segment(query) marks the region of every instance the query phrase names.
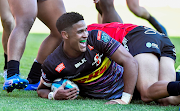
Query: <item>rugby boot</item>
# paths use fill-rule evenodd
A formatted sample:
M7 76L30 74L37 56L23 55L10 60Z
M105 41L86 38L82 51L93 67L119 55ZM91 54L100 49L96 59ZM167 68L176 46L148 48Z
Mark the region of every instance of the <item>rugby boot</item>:
M15 89L23 89L27 87L29 83L28 80L20 78L19 75L21 74L16 74L8 78L4 78L6 79L3 86L3 90L6 90L7 92L11 92Z
M36 91L40 83L40 80L38 83L32 84L28 84L28 86L23 90L30 91Z

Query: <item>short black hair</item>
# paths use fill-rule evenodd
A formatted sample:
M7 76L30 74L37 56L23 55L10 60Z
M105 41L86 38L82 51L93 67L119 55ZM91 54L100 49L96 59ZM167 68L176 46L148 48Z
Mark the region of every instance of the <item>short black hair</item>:
M64 30L69 27L70 27L74 24L80 21L80 20L84 20L83 16L80 14L76 12L68 12L70 13L65 13L59 17L56 23L56 26L59 32L62 33L60 32Z

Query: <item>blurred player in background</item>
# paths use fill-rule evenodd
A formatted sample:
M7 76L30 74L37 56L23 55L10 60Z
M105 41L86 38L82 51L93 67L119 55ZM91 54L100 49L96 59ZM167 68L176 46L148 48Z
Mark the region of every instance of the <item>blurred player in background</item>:
M66 12L63 1L61 0L28 0L24 1L20 0L8 0L12 15L14 16L15 22L15 26L10 35L8 42L8 46L7 51L8 55L7 72L7 79L2 88L8 92L12 92L15 88L18 89L22 89L26 87L28 85L27 89L25 90L33 90L31 86L32 85L37 87L41 75L38 73L41 73L41 65L47 56L60 44L62 40L61 36L57 30L55 25L57 20L59 16ZM50 30L50 34L42 43L39 49L37 57L32 66L32 68L29 75L28 76L27 80L23 79L22 80L19 76L20 72L19 71L20 60L23 54L25 48L26 40L27 37L36 17L38 17ZM27 84L30 83L29 85ZM37 89L36 87L35 90Z
M7 0L0 0L0 13L1 21L3 28L2 38L2 42L4 53L4 60L5 58L4 65L4 75L6 79L7 73L7 45L10 34L13 29L15 24L14 19L11 13L8 2Z
M119 22L123 23L118 14L114 15L112 15L116 13L115 11L114 4L114 0L94 0L94 1L96 4L96 8L100 14L99 16L98 14L98 19L99 23L106 23L103 21L110 22ZM150 14L144 7L139 6L139 0L126 0L127 5L128 7L131 11L132 12L138 17L148 20L150 24L152 24L153 27L158 31L165 34L167 37L167 32L165 28L153 17ZM101 21L101 16L104 19L102 20ZM111 17L114 16L115 16L115 18ZM116 20L117 17L119 20Z

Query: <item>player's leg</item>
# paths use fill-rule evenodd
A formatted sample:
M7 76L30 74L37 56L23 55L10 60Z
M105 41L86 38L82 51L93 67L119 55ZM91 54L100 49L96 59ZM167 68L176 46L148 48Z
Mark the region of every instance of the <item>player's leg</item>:
M176 81L180 81L180 64L176 69Z
M41 3L38 3L38 17L50 30L50 34L42 43L38 52L37 59L38 62L42 64L48 55L53 52L54 49L60 44L62 40L61 36L56 27L56 22L59 17L66 12L65 7L63 1L63 0L47 0ZM44 13L45 12L47 13Z
M101 24L102 24L102 18L99 12L98 15L98 23Z
M159 88L161 89L165 87L167 85L166 83L163 87L163 84L160 82L159 84L155 84L158 82L159 68L159 61L158 59L154 54L150 53L141 53L143 54L139 54L135 56L134 56L137 61L138 61L139 67L139 72L138 76L137 85L136 84L137 89L140 93L141 95L141 99L145 102L150 102L158 98L159 96L159 92L157 91L164 91L164 88L163 90L159 90ZM155 86L154 90L153 87L153 86ZM160 92L163 93L165 92Z
M7 0L0 0L0 11L1 21L3 28L2 39L2 43L4 51L5 64L4 65L4 75L8 74L7 73L7 45L8 39L12 30L13 30L14 26L15 22L14 24L14 19L11 13L8 2Z
M180 87L178 84L179 84L179 82L173 83L173 93L170 93L168 90L169 85L168 87L170 81L175 80L175 70L173 70L174 60L170 59L166 59L165 62L160 62L159 64L159 61L157 57L151 53L142 53L144 54L139 54L135 56L135 59L138 61L139 65L139 72L137 84L137 89L140 93L141 94L141 98L144 102L148 102L155 101L159 99L167 97L163 102L163 100L160 101L162 105L163 104L178 104L180 103L177 99L171 98L167 96L169 96L173 94L176 95L178 95L179 89L176 87ZM159 75L159 71L161 74L163 75ZM161 77L164 75L165 75L165 77ZM160 66L163 64L164 66ZM169 78L169 79L166 78L170 77ZM163 67L163 69L161 68ZM172 90L172 87L171 88ZM175 89L177 90L174 90Z
M8 56L8 65L7 63L8 70L7 75L7 79L4 84L3 89L8 90L6 91L10 92L15 88L19 89L24 88L25 88L28 83L28 81L19 77L19 62L23 54L25 48L26 40L26 39L33 24L37 14L37 0L28 0L24 1L20 0L8 0L9 5L13 16L14 16L15 22L15 27L12 31L9 38L8 43L8 50L7 48ZM12 85L8 83L11 81L13 81Z
M41 71L41 65L49 54L52 53L55 48L60 44L62 40L61 36L56 27L56 22L59 17L64 13L66 12L64 4L62 0L47 0L45 1L39 1L38 4L38 17L50 30L50 34L42 43L39 49L38 54L36 59L37 61L33 63L31 70L28 76L28 80L32 85L35 84L40 81ZM27 90L31 90L30 85L25 89ZM36 90L35 88L34 90Z
M155 18L151 16L149 12L143 7L139 6L139 0L126 0L128 8L137 16L147 20L154 26L157 30L158 31L165 34L166 35L167 35L167 31L166 30Z
M115 9L114 4L114 0L99 0L98 4L97 2L96 4L96 8L101 15L103 19L102 18L102 23L115 22L119 22L123 23L123 22L118 14Z
M176 79L176 74L174 64L175 63L174 60L169 57L161 57L160 62L160 68L159 81L169 81L167 82L175 81ZM172 96L162 99L158 100L158 102L162 105L166 105L164 106L169 105L176 105L180 104L180 96ZM173 88L175 88L174 86Z

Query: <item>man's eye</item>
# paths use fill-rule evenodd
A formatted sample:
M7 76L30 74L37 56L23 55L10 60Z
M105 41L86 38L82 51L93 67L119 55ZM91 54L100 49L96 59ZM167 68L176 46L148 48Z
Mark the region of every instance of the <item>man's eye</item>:
M79 31L78 32L78 33L82 33L84 31L81 30Z

